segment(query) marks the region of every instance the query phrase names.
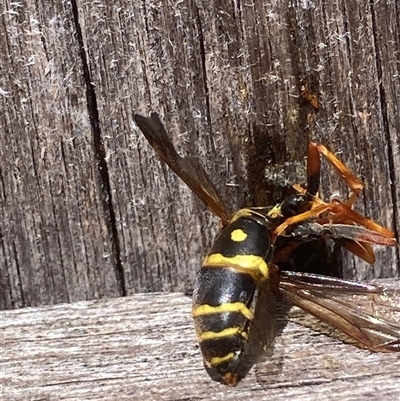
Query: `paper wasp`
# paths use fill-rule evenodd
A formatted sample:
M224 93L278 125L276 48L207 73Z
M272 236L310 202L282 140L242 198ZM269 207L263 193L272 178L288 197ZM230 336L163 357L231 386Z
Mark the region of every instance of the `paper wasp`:
M340 330L356 341L360 346L374 351L391 352L400 351L400 326L340 301L335 296L342 294L372 295L382 293L384 289L371 285L319 275L279 270L276 264L292 252L298 245L316 238L331 238L339 241L347 249L370 263L374 262L375 256L370 244L395 245L396 241L392 232L353 210L352 206L363 187L357 177L339 160L322 145L310 143L308 150L306 188L295 185L296 192L274 207L259 207L243 208L231 215L208 176L197 159L180 157L174 148L157 114L152 112L151 117L134 116L136 123L159 156L191 189L221 221L223 226L203 263L194 288L192 314L205 365L211 376L217 375L220 381L230 386L235 386L241 378L238 368L249 337L259 287L267 282L272 292L283 297L323 321ZM334 167L351 190L350 196L343 202L336 200L325 202L318 196L320 176L320 153Z

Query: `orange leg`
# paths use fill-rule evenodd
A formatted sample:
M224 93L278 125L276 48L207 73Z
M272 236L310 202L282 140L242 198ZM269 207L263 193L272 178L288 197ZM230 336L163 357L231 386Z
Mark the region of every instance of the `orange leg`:
M343 246L370 263L374 261L374 254L372 248L366 243L372 243L388 245L394 245L396 242L393 232L383 227L371 220L353 210L352 206L363 188L362 182L337 158L325 147L325 146L311 142L308 147L307 174L307 190L299 185L293 185L299 194L310 197L309 210L298 214L288 218L273 231L271 238L273 243L279 235L284 235L285 230L289 227L311 218L315 223L328 228L335 225L342 225L337 238L343 239ZM320 153L324 155L329 163L333 166L350 189L351 193L344 203L335 199L329 203L324 202L317 194L319 186L320 172ZM365 228L362 230L352 229L355 225Z
M331 164L340 175L341 177L349 187L351 189L352 193L346 201L345 203L349 206L352 206L359 195L363 188L363 184L362 183L349 168L348 168L335 156L323 145L314 143L310 143L309 146L316 147L320 153L324 155L329 163Z
M374 251L371 245L367 243L353 241L349 241L345 240L342 244L347 250L351 252L355 255L361 258L371 265L375 262L375 256Z
M281 235L289 226L296 224L307 219L319 217L320 214L326 211L330 208L330 204L325 203L318 206L313 209L289 218L288 218L273 231L271 238L272 243L276 242L275 241L277 236Z
M348 168L332 153L323 145L312 142L310 142L308 146L307 159L307 192L312 195L316 195L319 188L321 163L320 158L320 154L324 155L327 160L334 168L349 187L352 192L348 199L346 200L346 204L350 206L353 205L363 188L363 184L355 175L352 171Z
M352 209L346 204L341 202L338 200L333 200L330 204L332 207L329 216L331 223L342 223L346 224L351 223L360 225L390 238L394 238L394 233L390 230L381 226L375 222L369 219Z
M390 230L383 227L352 209L347 205L337 200L333 200L331 203L327 203L316 197L311 209L311 210L305 212L286 219L286 220L275 229L272 235L272 241L274 242L277 236L281 235L289 226L299 223L305 220L314 218L318 224L343 224L352 225L356 224L366 228L379 234L376 238L380 237L392 240L390 245L395 244L394 233ZM320 216L326 212L329 213L325 216ZM377 240L371 242L380 243L383 243ZM384 241L383 244L387 244Z

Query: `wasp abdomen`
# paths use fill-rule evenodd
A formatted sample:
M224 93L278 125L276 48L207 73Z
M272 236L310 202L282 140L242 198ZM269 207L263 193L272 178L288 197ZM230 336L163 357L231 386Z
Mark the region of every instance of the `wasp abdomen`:
M259 283L265 281L268 277L268 265L266 260L271 250L268 227L250 217L238 217L222 230L218 236L199 273L193 295L193 308L192 313L195 320L196 331L206 367L215 370L226 384L235 385L237 381L236 375L237 365L249 337L250 325L254 313L256 294Z
M205 364L209 368L215 369L222 377L227 373L235 370L239 357L248 339L250 323L253 317L255 292L257 288L256 283L251 275L226 268L203 267L200 271L194 293L192 314L195 320L196 331Z

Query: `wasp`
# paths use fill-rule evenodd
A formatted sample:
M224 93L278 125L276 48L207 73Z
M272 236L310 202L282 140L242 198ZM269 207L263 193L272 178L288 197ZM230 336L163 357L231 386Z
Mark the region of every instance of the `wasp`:
M192 315L205 366L210 376L230 386L235 386L242 377L239 373L239 366L249 339L259 288L269 284L274 294L282 297L348 335L360 346L374 351L391 352L400 351L400 326L382 318L376 317L336 298L340 294L356 294L361 295L382 294L384 289L374 286L326 276L289 271L280 271L277 265L300 244L317 238L331 238L358 256L371 263L376 259L371 244L391 246L397 244L393 232L358 213L352 207L363 188L361 181L337 158L323 145L310 143L308 148L306 188L294 184L295 192L274 207L255 207L243 208L231 214L205 171L197 159L189 157L183 158L178 155L163 126L157 113L152 113L150 117L134 116L136 123L158 155L189 187L221 221L222 227L204 261L198 274L193 293ZM323 201L318 194L320 178L320 157L321 153L340 175L351 191L346 200Z

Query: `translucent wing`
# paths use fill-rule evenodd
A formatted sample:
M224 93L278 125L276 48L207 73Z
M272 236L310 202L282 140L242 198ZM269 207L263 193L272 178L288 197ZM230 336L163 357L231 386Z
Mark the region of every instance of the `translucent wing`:
M283 271L280 275L279 292L283 297L302 309L328 324L340 330L353 339L362 347L372 351L387 352L400 352L400 281L398 290L390 290L382 287L335 278L311 274Z
M161 160L169 166L188 186L200 199L204 201L209 209L222 220L225 226L229 221L228 210L215 188L212 182L197 159L193 158L183 158L179 156L169 138L163 126L157 113L152 113L150 117L146 117L139 115L134 115L135 122L143 133L150 144L158 154Z

